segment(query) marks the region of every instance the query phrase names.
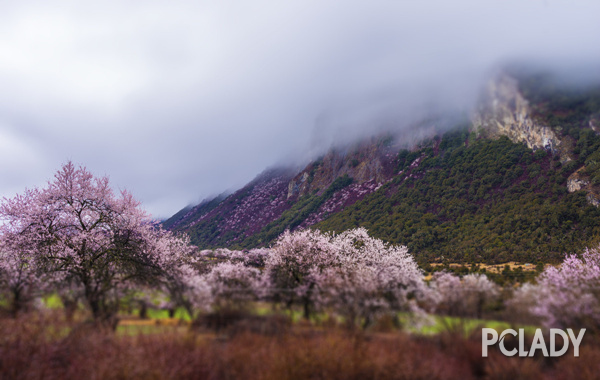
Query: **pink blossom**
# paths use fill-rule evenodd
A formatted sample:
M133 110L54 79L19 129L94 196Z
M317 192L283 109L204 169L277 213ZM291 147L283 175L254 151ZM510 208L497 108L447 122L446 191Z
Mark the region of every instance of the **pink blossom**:
M560 267L547 267L539 277L537 287L537 302L531 309L532 313L540 317L547 326L568 328L597 327L600 322L600 251L598 248L586 249L580 258L574 255L568 255Z
M436 272L433 277L430 284L431 292L428 292L430 307L438 313L460 316L467 316L481 318L484 307L488 304L497 300L500 294L499 287L482 274L471 274L467 275L462 278L447 272Z
M81 289L96 320L112 320L118 308L120 295L138 284L157 283L168 269L175 266L193 250L187 238L176 236L162 229L150 219L130 193L123 191L116 197L112 190L107 177L95 177L83 167L77 167L68 161L55 175L45 188L28 190L12 199L4 199L0 207L0 218L5 221L0 227L0 238L4 252L21 252L28 255L28 263L39 272L61 277Z
M278 240L266 262L265 272L271 282L274 299L287 305L299 304L303 307L305 317L309 317L315 309L326 308L349 318L352 322L361 321L366 324L372 321L376 316L386 312L411 309L409 298L420 297L425 288L421 272L405 247L392 246L369 236L365 228L359 228L336 235L309 230L300 230L293 233L285 232Z

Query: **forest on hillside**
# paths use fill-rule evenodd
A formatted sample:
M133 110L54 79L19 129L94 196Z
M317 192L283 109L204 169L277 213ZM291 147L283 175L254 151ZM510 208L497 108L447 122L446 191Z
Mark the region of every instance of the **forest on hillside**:
M315 226L322 230L341 231L361 225L374 235L389 242L407 245L420 262L434 262L444 260L455 262L479 262L498 263L510 261L531 262L560 262L566 252L575 252L595 242L600 232L600 211L587 203L585 192L567 193L566 180L576 167L569 163L563 166L558 157L544 150L532 151L522 144L512 143L506 136L497 140L477 139L465 130L445 134L434 150L435 142L414 152L405 151L399 152L399 174L395 179L361 201ZM408 167L419 156L422 160L416 169ZM588 144L588 134L582 134L579 144Z
M600 127L600 87L591 85L582 87L566 86L551 75L512 70L511 74L518 80L520 92L528 99L533 117L538 123L551 127L562 141L557 151L541 149L534 151L505 137L494 140L481 138L468 123L422 142L416 148L400 150L390 163L396 167L394 173L382 187L375 183L367 196L325 211L323 204L337 202L336 197L359 183L351 177L341 176L319 192L312 192L297 198L287 198L287 183L285 179L267 191L256 190L259 185L256 181L229 197L221 197L181 212L165 223L167 228L188 212L187 218L175 230L188 233L193 243L204 249L227 247L234 249L247 249L270 246L284 231L307 227L339 232L358 227L366 227L372 235L391 243L406 245L421 264L450 262L467 264L478 263L496 264L511 261L535 264L560 262L566 253L580 252L584 247L596 245L600 240L600 211L589 203L589 190L600 195L600 138L597 133ZM277 204L274 217L263 224L255 220L231 228L235 206L252 204L254 195L264 198L262 202ZM576 171L575 177L588 184L585 191L567 192L567 181ZM346 164L355 167L360 161L348 155ZM312 175L319 164L317 160L308 166Z

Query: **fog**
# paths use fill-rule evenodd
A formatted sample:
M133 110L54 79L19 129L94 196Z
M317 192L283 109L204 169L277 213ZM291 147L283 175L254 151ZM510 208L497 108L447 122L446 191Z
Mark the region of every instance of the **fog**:
M285 1L220 2L162 1L129 2L106 0L101 2L60 0L49 3L41 1L3 1L0 6L0 195L11 197L29 187L42 186L67 159L84 165L98 175L109 175L115 188L128 188L156 218L168 217L187 204L242 185L267 167L280 163L301 163L335 144L384 130L406 131L422 118L444 115L467 115L483 82L506 62L530 61L565 70L583 62L593 71L600 59L600 4L596 1L511 0L335 1ZM574 70L584 84L588 74ZM441 128L451 124L441 117Z

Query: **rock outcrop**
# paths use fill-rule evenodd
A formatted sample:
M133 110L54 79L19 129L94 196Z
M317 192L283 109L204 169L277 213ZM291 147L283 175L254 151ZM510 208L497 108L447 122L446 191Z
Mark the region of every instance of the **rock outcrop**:
M564 153L560 151L561 140L551 128L535 121L531 116L531 111L528 100L520 93L517 80L503 73L495 80L489 83L484 93L480 104L472 119L473 125L477 133L490 138L501 136L506 136L515 142L522 142L532 149L546 149L556 153Z
M589 203L597 207L600 205L600 193L597 187L593 185L588 176L585 172L585 165L578 169L578 170L571 174L567 180L567 189L570 193L582 190L587 193L586 198Z
M367 143L362 143L344 150L332 150L322 157L309 165L290 181L288 187L288 198L310 194L320 194L330 186L336 178L347 175L353 179L355 183L361 184L371 181L378 183L385 183L393 174L394 162L398 150L388 145L385 139L381 138L372 140Z
M542 124L533 118L529 102L520 92L517 80L506 74L501 74L495 80L490 82L484 92L480 104L472 118L473 127L477 134L487 138L495 138L501 136L506 136L514 142L524 143L533 150L544 149L560 156L560 161L564 163L573 160L572 150L575 142L568 136L562 137L550 127ZM591 182L586 173L583 165L567 179L567 191L572 192L583 190L587 193L588 202L596 206L600 205L600 193ZM594 131L598 131L598 115L591 115L588 126Z

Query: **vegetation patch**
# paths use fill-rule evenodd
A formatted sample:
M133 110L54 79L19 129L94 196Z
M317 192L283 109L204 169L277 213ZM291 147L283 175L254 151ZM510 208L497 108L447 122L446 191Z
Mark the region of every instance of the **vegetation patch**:
M467 130L447 133L442 139L438 153L429 145L414 152L400 151L398 167L402 172L389 183L339 213L314 226L322 230L339 232L359 226L367 228L372 235L392 243L407 245L420 263L448 262L497 264L512 261L527 263L549 262L556 263L562 261L565 253L581 251L584 247L595 245L600 235L600 210L587 202L585 192L567 193L566 178L576 169L572 167L556 171L553 167L557 159L550 154L533 152L524 145L513 143L507 138L471 140Z

